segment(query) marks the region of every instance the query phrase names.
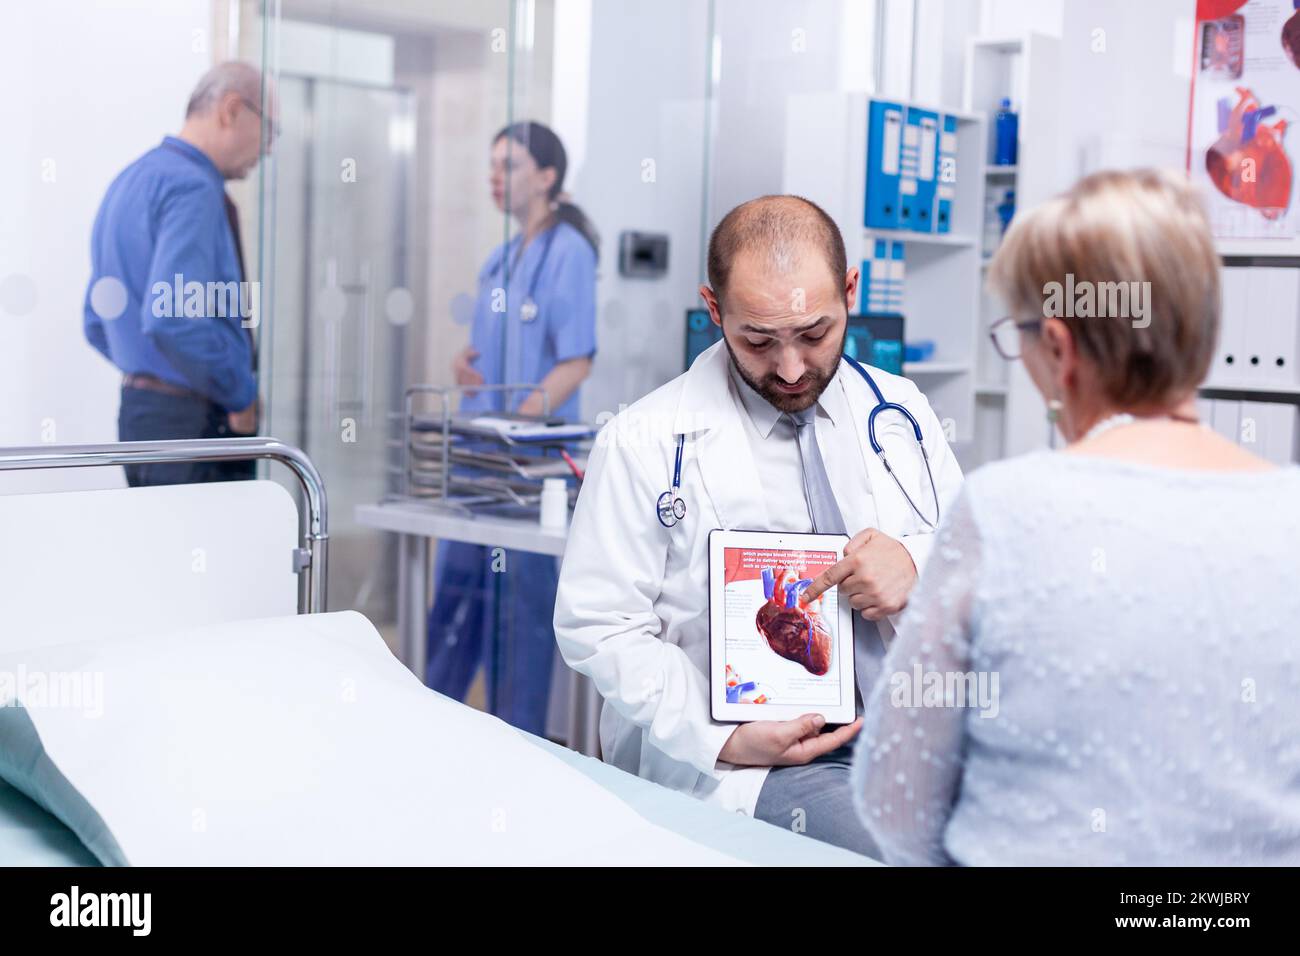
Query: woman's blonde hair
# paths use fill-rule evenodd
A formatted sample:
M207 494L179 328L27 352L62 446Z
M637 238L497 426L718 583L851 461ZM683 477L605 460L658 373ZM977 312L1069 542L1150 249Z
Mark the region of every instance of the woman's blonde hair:
M1162 408L1180 399L1204 380L1213 357L1219 324L1219 262L1202 202L1185 175L1151 169L1098 172L1079 181L1069 191L1016 218L989 267L989 282L1018 320L1055 317L1068 326L1082 358L1091 364L1106 398L1121 408Z

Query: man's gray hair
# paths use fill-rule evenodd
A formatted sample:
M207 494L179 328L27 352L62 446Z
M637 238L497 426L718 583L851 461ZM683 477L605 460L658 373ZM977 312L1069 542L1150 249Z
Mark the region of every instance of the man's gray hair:
M260 102L262 83L261 75L257 68L244 61L230 60L215 65L200 79L189 100L186 111L186 118L204 113L213 108L228 93L234 93L254 104Z

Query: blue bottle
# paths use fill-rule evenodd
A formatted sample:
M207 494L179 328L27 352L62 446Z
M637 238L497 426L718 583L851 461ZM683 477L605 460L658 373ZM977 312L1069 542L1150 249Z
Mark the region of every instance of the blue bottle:
M1001 230L1004 235L1015 213L1015 194L1014 190L1007 190L1004 195L1003 201L996 207L1001 225Z
M1018 115L1010 109L1011 103L1010 98L1003 98L999 109L995 115L995 152L994 161L995 165L1003 166L1015 165L1017 161Z

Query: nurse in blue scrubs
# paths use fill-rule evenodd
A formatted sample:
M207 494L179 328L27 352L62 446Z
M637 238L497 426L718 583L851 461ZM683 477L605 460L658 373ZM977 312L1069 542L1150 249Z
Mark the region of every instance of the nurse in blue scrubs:
M453 362L457 385L539 383L549 397L551 414L578 421L580 385L589 374L595 350L595 273L599 240L587 217L561 195L567 164L565 149L553 130L535 122L519 122L499 131L492 144L490 184L495 204L518 222L518 235L492 251L480 272L470 345ZM541 735L544 731L555 642L552 621L558 573L556 558L513 550L495 554L486 547L445 541L438 546L434 602L429 619L427 685L458 700L463 699L481 662L486 669L489 709L512 725ZM540 415L544 404L540 393L467 392L459 405L462 412L514 411Z

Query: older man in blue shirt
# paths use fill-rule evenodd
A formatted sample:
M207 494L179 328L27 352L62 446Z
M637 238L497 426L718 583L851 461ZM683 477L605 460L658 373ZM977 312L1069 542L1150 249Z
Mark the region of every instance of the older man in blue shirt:
M243 178L269 149L274 136L274 101L254 66L235 61L218 64L202 78L191 97L182 130L132 163L111 184L97 214L92 235L92 274L84 309L84 331L89 342L123 372L118 439L126 441L224 437L256 433L258 413L255 341L257 294L247 281L234 206L225 191L225 180ZM252 477L251 463L218 463L129 465L126 476L130 485L167 484Z

